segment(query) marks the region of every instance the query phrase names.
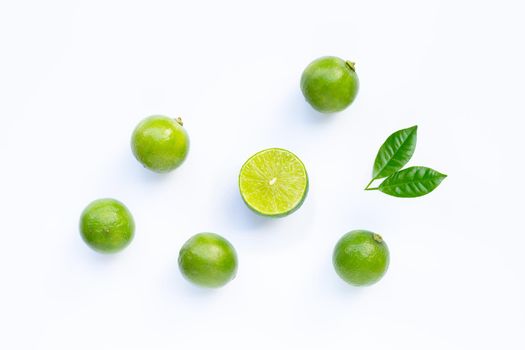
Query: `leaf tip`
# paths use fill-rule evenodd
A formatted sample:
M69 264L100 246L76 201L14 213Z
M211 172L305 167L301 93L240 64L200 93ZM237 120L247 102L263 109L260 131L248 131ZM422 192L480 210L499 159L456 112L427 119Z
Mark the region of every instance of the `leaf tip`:
M434 170L438 175L439 176L444 179L444 178L448 177L448 175L438 171Z

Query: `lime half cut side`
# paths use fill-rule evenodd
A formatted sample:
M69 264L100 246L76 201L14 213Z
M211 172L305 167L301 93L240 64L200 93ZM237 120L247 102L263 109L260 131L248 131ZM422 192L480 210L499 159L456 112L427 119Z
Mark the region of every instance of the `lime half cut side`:
M280 217L288 215L298 209L303 203L308 191L308 176L304 165L298 157L291 152L284 149L276 148L271 148L259 152L254 155L245 162L241 169L239 177L239 187L241 195L246 204L255 212L265 216Z

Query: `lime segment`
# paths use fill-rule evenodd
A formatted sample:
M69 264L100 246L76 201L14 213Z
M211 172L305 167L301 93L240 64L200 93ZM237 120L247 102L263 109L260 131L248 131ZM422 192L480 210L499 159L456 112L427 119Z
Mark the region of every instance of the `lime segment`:
M242 198L249 207L257 213L262 215L279 217L289 215L301 206L306 196L308 189L308 176L304 165L298 157L289 151L277 148L270 148L257 153L247 160L241 169L239 177L239 187Z

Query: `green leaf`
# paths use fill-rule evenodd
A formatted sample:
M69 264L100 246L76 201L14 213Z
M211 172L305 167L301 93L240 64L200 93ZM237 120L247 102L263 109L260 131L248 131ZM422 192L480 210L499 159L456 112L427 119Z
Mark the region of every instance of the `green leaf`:
M433 191L447 176L429 168L416 166L417 167L410 167L393 174L386 179L379 185L378 189L384 193L398 197L417 197L425 195Z
M415 150L417 138L417 125L409 128L397 131L388 137L379 150L374 163L373 174L373 179L379 179L387 177L399 170L410 160Z

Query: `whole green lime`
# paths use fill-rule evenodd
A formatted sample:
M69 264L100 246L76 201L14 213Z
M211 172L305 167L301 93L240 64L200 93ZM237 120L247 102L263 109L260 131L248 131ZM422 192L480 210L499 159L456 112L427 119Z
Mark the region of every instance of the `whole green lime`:
M183 246L179 253L178 263L180 270L185 278L193 283L203 287L217 288L225 285L235 277L237 269L237 255L233 246L225 238L213 233L199 233L190 238Z
M338 242L335 247L333 254L333 264L336 271L341 278L348 283L357 286L364 286L373 284L380 280L387 271L389 264L389 251L387 246L380 235L366 230L354 230L344 235Z
M315 109L324 113L330 113L342 111L350 105L354 100L358 92L359 86L359 80L355 70L355 66L353 62L347 61L337 57L327 56L315 60L309 64L303 72L301 79L301 90L307 102Z
M85 208L81 215L80 222L80 230L82 238L90 247L99 252L106 253L114 253L120 251L129 245L134 235L135 226L133 218L127 207L116 199L99 199L92 202Z
M155 172L162 173L168 172L180 166L186 158L189 150L189 137L183 126L182 119L172 119L168 117L156 115L146 118L139 123L132 134L131 146L135 158L147 168Z

